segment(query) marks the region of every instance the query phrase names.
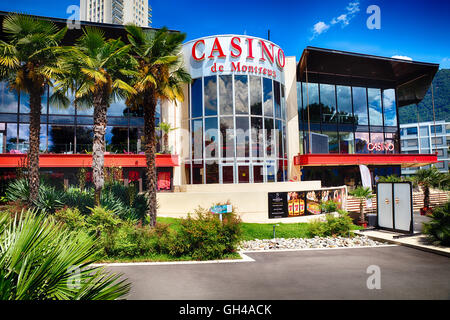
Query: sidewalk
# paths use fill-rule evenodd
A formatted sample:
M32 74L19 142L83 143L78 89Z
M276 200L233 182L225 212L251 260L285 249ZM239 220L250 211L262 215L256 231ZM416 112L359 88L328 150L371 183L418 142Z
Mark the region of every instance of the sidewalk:
M427 239L426 235L419 233L416 235L407 237L399 238L394 238L395 235L401 235L398 233L382 230L366 231L354 230L354 233L361 235L364 235L372 239L380 241L384 241L417 249L434 253L450 257L450 247L437 246L430 244Z

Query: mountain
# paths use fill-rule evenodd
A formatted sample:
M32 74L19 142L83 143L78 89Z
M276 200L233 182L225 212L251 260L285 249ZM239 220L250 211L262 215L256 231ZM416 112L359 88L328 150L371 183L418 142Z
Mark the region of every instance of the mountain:
M433 80L433 88L435 112L435 121L442 120L450 121L450 69L439 69ZM422 101L418 104L419 116L419 122L433 121L433 111L431 89L431 85L430 88ZM399 118L400 124L413 123L418 122L416 105L410 105L399 108Z

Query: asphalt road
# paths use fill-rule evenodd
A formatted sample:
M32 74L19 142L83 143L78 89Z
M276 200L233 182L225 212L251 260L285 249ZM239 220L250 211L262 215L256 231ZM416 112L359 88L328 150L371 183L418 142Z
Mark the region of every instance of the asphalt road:
M393 246L387 247L325 250L255 253L246 254L256 261L251 262L200 264L121 266L107 267L111 271L124 273L133 284L128 299L195 300L223 300L267 300L346 299L450 299L450 258L406 247ZM381 289L367 289L368 276L367 268L372 265L379 266Z

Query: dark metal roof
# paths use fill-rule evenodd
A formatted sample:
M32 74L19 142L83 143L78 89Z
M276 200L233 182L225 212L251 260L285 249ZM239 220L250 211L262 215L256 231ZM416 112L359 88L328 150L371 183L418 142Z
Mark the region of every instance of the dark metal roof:
M303 52L300 60L297 66L297 81L306 81L306 71L307 69L308 82L317 82L344 85L362 86L384 88L397 88L397 104L399 107L414 103L419 103L425 95L435 75L439 68L439 64L426 63L349 52L312 47L308 46Z
M115 39L120 38L127 43L126 31L124 25L91 22L85 21L80 21L80 26L83 27L89 26L90 27L95 27L103 30L107 38L111 38ZM63 41L63 45L70 45L74 43L82 34L82 29L69 29ZM59 27L67 26L67 19L40 16L30 15L38 19L46 20L52 22ZM0 11L0 26L4 25L3 24L4 17L14 12ZM4 39L5 36L3 32L2 27L0 27L0 39ZM152 30L157 30L159 29L147 27L143 27L143 29ZM171 32L180 32L175 30L168 30Z

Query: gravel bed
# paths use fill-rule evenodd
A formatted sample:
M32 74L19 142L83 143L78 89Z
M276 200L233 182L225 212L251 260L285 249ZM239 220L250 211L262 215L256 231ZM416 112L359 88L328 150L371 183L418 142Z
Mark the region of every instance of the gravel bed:
M385 243L373 240L365 236L356 236L351 238L343 237L325 237L303 238L280 238L270 239L243 241L239 244L239 249L247 251L252 250L269 250L292 249L317 248L355 247L384 245Z

